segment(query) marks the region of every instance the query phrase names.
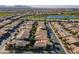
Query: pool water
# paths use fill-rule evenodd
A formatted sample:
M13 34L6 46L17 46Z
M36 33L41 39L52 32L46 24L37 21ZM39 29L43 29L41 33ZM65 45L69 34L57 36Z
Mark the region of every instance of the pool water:
M58 15L51 15L53 16L48 16L45 18L79 18L79 16L70 16Z

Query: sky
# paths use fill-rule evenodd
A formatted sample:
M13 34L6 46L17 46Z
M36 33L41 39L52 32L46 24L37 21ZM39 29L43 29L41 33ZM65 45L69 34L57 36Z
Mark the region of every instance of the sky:
M72 5L77 4L75 5L79 4L79 1L77 0L0 0L0 5L58 5L56 4L61 5L59 4L64 5Z
M0 0L0 5L9 5L9 6L13 6L13 5L32 5L32 7L38 7L38 5L78 5L79 4L79 1L78 0ZM41 6L41 7L45 7L45 6ZM75 8L76 6L74 6ZM64 6L61 6L64 7ZM77 6L77 7L79 7ZM50 6L51 7L51 6Z

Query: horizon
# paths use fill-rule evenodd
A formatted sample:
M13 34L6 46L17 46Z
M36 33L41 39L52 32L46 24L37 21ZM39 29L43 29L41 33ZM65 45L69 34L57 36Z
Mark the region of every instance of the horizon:
M18 6L25 6L26 8L26 6L34 8L79 8L79 5L0 5L1 6L9 7Z

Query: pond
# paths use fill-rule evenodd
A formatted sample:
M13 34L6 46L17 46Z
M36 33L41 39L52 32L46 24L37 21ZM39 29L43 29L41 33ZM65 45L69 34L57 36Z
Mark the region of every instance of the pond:
M79 16L70 16L58 15L51 15L53 16L48 16L45 18L79 18Z

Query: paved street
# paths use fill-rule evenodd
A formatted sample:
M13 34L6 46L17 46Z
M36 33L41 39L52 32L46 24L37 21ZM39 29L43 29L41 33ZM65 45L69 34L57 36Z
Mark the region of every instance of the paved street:
M55 49L50 52L56 51L53 53L59 53L59 54L63 53L61 54L66 53L67 53L67 52L64 47L62 43L56 35L54 31L53 30L52 26L50 24L49 22L48 26L51 30L52 34L51 32L51 37L53 41L54 45L53 49ZM56 50L55 48L56 46Z

